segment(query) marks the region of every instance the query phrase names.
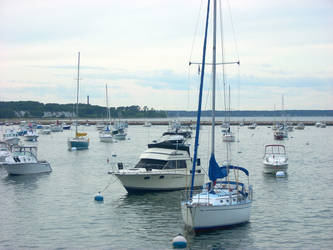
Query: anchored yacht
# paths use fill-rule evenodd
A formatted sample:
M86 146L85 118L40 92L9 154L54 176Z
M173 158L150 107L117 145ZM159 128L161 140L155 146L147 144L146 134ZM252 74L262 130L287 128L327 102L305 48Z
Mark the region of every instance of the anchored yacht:
M140 160L133 168L125 169L123 163L118 163L118 168L114 173L128 192L162 191L181 190L188 186L191 179L191 170L192 160L190 156L190 146L186 144L183 136L177 135L172 135L170 136L164 136L159 140L148 144L148 149L140 156ZM193 187L201 187L204 182L204 173L199 169L195 171L196 179Z

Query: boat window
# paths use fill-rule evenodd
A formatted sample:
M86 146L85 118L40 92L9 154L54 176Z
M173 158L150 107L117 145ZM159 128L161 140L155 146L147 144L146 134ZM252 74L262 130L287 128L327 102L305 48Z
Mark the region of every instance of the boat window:
M163 168L167 163L168 162L163 160L149 159L142 159L136 164L135 168L145 168L146 170L157 169L163 169Z
M184 160L170 160L172 161L168 161L167 165L163 168L166 169L171 169L182 168L186 168L186 161Z

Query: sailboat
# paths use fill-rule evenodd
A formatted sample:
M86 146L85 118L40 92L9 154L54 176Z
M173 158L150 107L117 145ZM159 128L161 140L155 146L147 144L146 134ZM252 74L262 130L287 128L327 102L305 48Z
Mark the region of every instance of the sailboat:
M111 123L110 110L108 102L108 92L107 83L106 85L106 100L107 114L109 123L107 125L100 133L99 137L101 142L113 142L113 138L111 130Z
M225 142L234 142L235 140L235 136L231 130L230 127L230 84L229 86L229 106L227 109L226 105L226 101L225 104L225 120L227 116L228 117L228 121L227 123L228 125L226 129L222 130L222 135L224 143ZM224 99L226 99L226 95L224 95ZM224 84L225 86L225 83ZM225 90L225 87L224 88Z
M68 149L71 150L75 149L77 150L88 149L89 145L89 138L87 138L87 133L82 132L78 132L78 117L79 97L79 86L80 74L79 76L80 70L80 52L78 52L78 58L77 81L77 85L76 112L75 131L75 136L72 138L68 139Z
M185 193L185 198L181 203L182 218L186 226L195 231L210 230L244 223L249 221L252 201L252 186L249 185L249 171L243 167L232 165L229 161L220 168L215 158L215 92L216 68L216 0L214 0L214 5L213 14L214 18L213 31L213 49L212 72L212 118L211 141L211 150L209 164L209 181L199 192L194 193L193 187L197 157L200 128L201 108L204 76L205 70L206 45L207 41L208 25L210 4L210 0L208 0L204 43L203 47L202 66L200 81L199 100L198 105L197 122L194 153L192 171L192 176L191 185L189 191ZM222 64L239 64L239 62L224 62L222 57ZM247 182L241 182L241 173L247 180Z

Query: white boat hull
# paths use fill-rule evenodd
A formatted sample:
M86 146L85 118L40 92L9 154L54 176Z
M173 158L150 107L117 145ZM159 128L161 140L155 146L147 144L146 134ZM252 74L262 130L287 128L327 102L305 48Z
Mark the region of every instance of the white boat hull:
M233 135L223 135L223 141L226 142L235 142L235 136Z
M36 163L17 163L13 164L5 163L3 165L7 172L12 175L26 175L30 174L47 173L52 171L50 164L47 162L38 162Z
M113 142L113 137L111 136L100 136L100 141L103 142Z
M126 138L126 134L116 134L112 136L115 138L113 139L120 140L125 140Z
M8 138L4 139L5 142L12 145L17 145L20 139L21 138L15 137L11 137L13 138Z
M30 135L32 136L28 135L25 135L24 137L26 142L27 141L37 141L38 135Z
M115 175L121 182L125 189L129 192L159 191L168 191L185 189L188 185L191 180L191 174L177 173L165 173L162 172L158 173L145 173L129 174L115 173ZM204 182L204 174L200 173L201 174L196 174L194 186L197 187L201 187Z
M203 205L195 206L188 205L184 203L181 206L182 212L182 216L186 226L191 228L196 231L211 230L231 226L248 222L250 219L251 206L251 202L233 205L221 206L207 206Z
M288 167L288 163L282 164L274 164L266 162L264 162L264 173L275 174L279 171L282 171L287 172Z

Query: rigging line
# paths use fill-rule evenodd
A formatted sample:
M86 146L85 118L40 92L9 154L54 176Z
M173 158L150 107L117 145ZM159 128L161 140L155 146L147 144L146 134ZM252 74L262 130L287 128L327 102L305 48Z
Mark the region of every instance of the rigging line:
M190 57L189 61L191 61L192 56L195 42L198 30L199 24L200 19L202 10L203 2L203 0L201 0L200 4L199 11L196 24L195 27L196 27L194 33L194 35L192 40L192 44L190 53Z
M192 57L195 43L198 31L199 23L199 22L201 18L201 14L203 7L203 0L201 0L197 17L197 21L196 22L194 34L193 36L192 43L189 60L188 61L190 62ZM191 95L190 91L191 85L190 80L188 80L188 93L187 108L189 111L190 101L190 95ZM188 79L190 79L190 73L191 75L190 69L191 63L189 63L188 72Z
M191 85L190 80L190 74L191 74L190 70L190 66L188 66L188 80L187 78L188 83L187 86L188 84L187 99L187 110L189 110L189 106L190 92Z
M225 113L224 118L224 122L226 122L226 113L227 109L226 102L226 84L225 67L225 63L224 56L225 58L224 47L223 26L223 22L222 5L221 0L219 0L219 4L220 20L220 31L221 47L222 65L222 76L223 86L224 104L224 111Z
M235 30L234 26L234 22L233 21L231 9L229 0L227 0L228 8L230 14L230 18L232 30L234 40L236 53L238 61L240 60L239 57L238 47L237 42Z

